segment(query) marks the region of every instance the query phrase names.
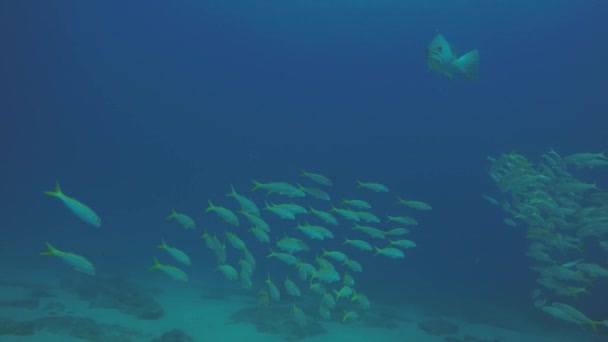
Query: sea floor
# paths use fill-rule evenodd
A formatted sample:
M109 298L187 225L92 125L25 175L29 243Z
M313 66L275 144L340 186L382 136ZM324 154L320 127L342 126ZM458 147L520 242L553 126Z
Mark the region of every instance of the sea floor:
M25 341L65 342L78 341L114 342L165 341L299 341L322 342L336 341L363 342L445 342L565 342L608 341L608 335L581 331L576 328L559 330L537 327L523 331L505 328L503 324L493 324L471 322L460 318L437 315L437 307L430 316L419 308L373 303L371 309L362 313L357 321L342 323L342 312L338 306L331 320L322 320L315 309L319 299L305 296L296 301L307 315L309 323L304 327L297 325L292 315L293 300L288 298L268 306L257 305L255 293L239 290L237 285L218 279L210 281L194 280L187 284L163 281L156 277L136 281L117 278L104 278L75 275L57 279L56 275L40 273L0 280L0 342Z

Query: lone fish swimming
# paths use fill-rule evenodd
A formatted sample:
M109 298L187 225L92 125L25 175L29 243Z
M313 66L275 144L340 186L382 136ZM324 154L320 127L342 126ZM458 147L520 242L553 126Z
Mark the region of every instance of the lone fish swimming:
M459 57L454 54L452 48L443 35L438 34L431 42L427 48L426 53L426 62L430 69L443 74L450 79L453 79L456 75L461 75L470 80L475 80L477 77L479 61L479 51L476 49L469 52Z
M55 191L44 191L45 194L55 197L59 198L69 210L77 216L82 220L96 227L101 227L101 221L98 215L90 208L76 199L69 197L62 192L58 182L57 181Z

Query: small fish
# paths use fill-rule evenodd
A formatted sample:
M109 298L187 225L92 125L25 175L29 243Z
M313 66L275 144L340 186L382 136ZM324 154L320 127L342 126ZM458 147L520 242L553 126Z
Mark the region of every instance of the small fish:
M96 227L101 227L101 221L98 215L90 208L81 202L62 193L59 183L60 182L56 182L56 186L54 191L44 191L44 194L59 198L68 209L78 217L84 221Z
M438 34L431 42L427 48L426 53L426 60L427 64L431 70L443 74L450 79L452 79L458 75L462 75L469 80L476 80L478 73L478 69L480 58L478 49L473 50L459 57L456 57L450 45L442 34Z
M359 306L363 309L369 309L371 305L369 299L363 294L357 293L353 288L353 295L351 298L351 302L355 302L359 304Z
M221 218L226 222L235 226L239 226L239 220L237 216L230 210L226 208L219 206L215 206L210 200L208 201L209 205L206 209L205 212L214 212Z
M417 210L421 210L425 211L432 210L432 207L428 204L424 202L420 201L412 200L405 200L401 198L398 198L398 203Z
M308 323L307 317L306 316L302 309L296 306L294 302L292 311L294 316L294 318L297 324L302 327L306 326Z
M231 184L231 192L227 194L226 195L226 196L235 198L241 207L243 211L259 217L260 215L260 211L256 204L252 201L246 197L237 193L233 186Z
M404 258L404 253L400 250L396 248L391 247L383 248L379 248L374 246L376 250L375 256L376 255L380 254L391 258Z
M282 219L294 220L295 219L295 215L291 211L281 208L282 207L270 206L266 201L264 210L268 210Z
M308 178L317 183L321 185L328 186L333 186L333 182L327 177L320 174L313 173L302 170L300 176Z
M394 228L389 230L385 232L385 236L394 236L405 235L410 233L410 230L406 228L402 227L398 228Z
M342 322L344 323L354 321L359 319L359 314L355 311L345 311L343 317Z
M389 240L390 245L388 246L396 246L405 249L416 247L416 243L413 241L405 239L401 240L399 240L393 241L394 240Z
M242 250L246 249L246 245L244 241L237 236L236 234L226 231L225 234L226 237L232 247L238 250Z
M154 258L154 265L149 268L149 270L159 270L161 271L173 279L178 281L187 282L189 278L187 274L182 270L178 268L173 266L160 264L156 258Z
M225 264L220 264L222 265L218 265L218 270L224 275L227 280L237 280L238 278L238 273L235 268L229 265Z
M417 220L413 218L404 216L392 216L388 215L388 222L395 222L400 223L407 226L409 225L413 226L417 226L418 224Z
M288 278L285 279L284 285L286 290L289 295L299 297L301 296L301 292L298 286L292 281Z
M267 194L276 193L290 197L305 197L305 192L290 184L284 182L280 182L262 183L252 180L254 187L250 190L254 191L258 189L263 189L267 191Z
M195 224L194 220L187 215L178 213L173 209L171 209L171 214L166 218L169 219L175 219L183 228L188 229L195 229Z
M73 253L60 251L47 242L46 244L48 251L41 253L41 255L48 256L57 256L64 262L72 267L77 271L90 275L95 275L96 271L92 263L82 256Z
M351 240L347 238L345 238L345 240L344 244L348 244L353 246L359 249L360 250L367 251L371 251L373 250L372 246L368 242L361 240Z
M324 191L320 189L314 188L308 188L303 186L299 184L297 184L298 188L304 192L312 197L319 199L328 201L331 199L329 194L328 194Z
M363 188L377 192L389 192L389 191L388 187L380 183L373 183L375 182L365 183L357 180L357 184L358 184L357 188Z
M294 256L290 254L284 253L280 253L274 252L271 248L271 252L267 257L267 258L274 257L282 261L288 265L296 265L298 261L298 259Z
M177 261L183 264L187 265L191 265L191 260L189 256L187 254L180 250L174 247L168 246L164 240L163 239L161 245L156 246L161 249L165 250Z
M351 287L347 286L343 286L339 291L334 290L335 295L336 297L336 301L339 301L341 297L342 298L347 298L347 299L352 295L353 291Z
M323 221L328 224L337 225L339 224L336 218L330 213L319 210L315 210L314 208L310 207L310 213L314 214L315 215Z
M272 281L270 277L270 274L268 274L268 277L266 281L264 282L266 283L268 287L268 291L270 298L278 302L280 299L280 292L278 288Z
M363 200L355 200L357 199L351 200L344 199L342 200L342 204L343 204L354 207L360 209L371 209L371 205L367 202Z
M249 229L253 234L258 241L264 243L269 243L270 239L270 238L267 232L262 229L255 227L253 227Z
M326 256L336 261L343 262L347 260L348 260L348 258L346 254L342 252L338 251L327 251L324 249L322 249L323 255L322 253L322 257L326 257Z
M349 220L353 221L358 222L361 220L357 213L349 209L336 208L336 207L332 205L332 207L329 212L335 212L337 213L346 219Z
M354 260L350 259L346 260L344 263L345 267L346 266L354 272L362 272L362 267L360 263Z

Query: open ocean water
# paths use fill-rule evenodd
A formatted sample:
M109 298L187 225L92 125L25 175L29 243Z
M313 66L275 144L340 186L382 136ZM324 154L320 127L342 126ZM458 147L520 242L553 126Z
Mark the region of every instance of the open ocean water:
M185 1L2 1L0 10L0 341L424 341L466 342L608 341L608 153L608 118L606 112L608 5L607 1L353 0L231 1L193 0ZM58 183L66 197L48 196ZM430 44L439 34L446 38L440 47ZM47 243L58 249L46 257ZM151 271L155 257L161 266Z

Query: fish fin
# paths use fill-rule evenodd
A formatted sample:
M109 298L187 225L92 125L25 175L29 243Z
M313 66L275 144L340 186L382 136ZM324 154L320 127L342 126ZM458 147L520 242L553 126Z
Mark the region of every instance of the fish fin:
M455 64L462 72L466 78L470 80L474 80L477 78L479 62L480 59L479 52L476 48L475 50L470 51L464 55L454 61Z
M209 205L205 210L205 212L209 212L214 210L215 208L215 207L211 201L209 199L208 201Z
M161 265L158 261L156 257L153 258L154 265L150 267L149 266L149 270L155 270L160 268L161 266Z
M168 245L166 243L164 239L162 239L162 241L161 245L159 245L156 247L163 249L167 249Z
M232 191L224 196L231 197L235 197L236 193L236 192L232 184L231 185L230 184L231 190Z
M48 251L41 253L40 254L40 255L47 256L57 255L59 252L59 250L58 250L51 245L50 243L46 242L46 245L48 249Z
M175 210L173 209L171 209L171 213L167 218L167 219L171 219L177 216L177 214Z
M58 181L56 181L55 191L44 191L44 194L51 195L49 196L59 197L63 195Z
M254 191L259 189L262 188L263 184L252 179L252 181L254 185L253 189L252 187L251 190L252 191Z

